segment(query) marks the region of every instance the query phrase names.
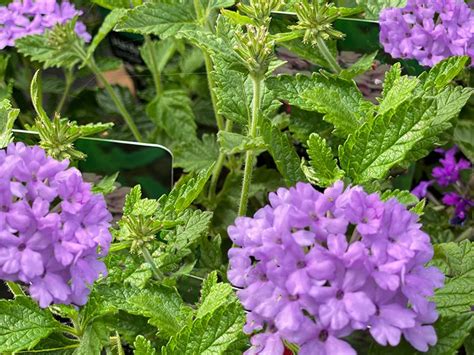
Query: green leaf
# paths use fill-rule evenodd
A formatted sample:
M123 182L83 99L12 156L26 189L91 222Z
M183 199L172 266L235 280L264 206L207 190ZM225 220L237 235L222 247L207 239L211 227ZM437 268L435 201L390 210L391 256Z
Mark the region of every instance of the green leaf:
M201 289L200 294L201 292L200 300L200 304L204 303L203 302L208 296L215 285L217 284L218 280L217 275L217 271L214 270L208 274L206 278L203 282L201 286Z
M134 346L135 350L134 351L134 355L155 355L156 351L152 346L151 342L141 335L140 335L135 339Z
M305 111L300 109L297 107L291 107L291 113L289 125L288 127L290 131L297 140L304 145L306 145L307 141L312 133L317 132L321 134L324 132L328 133L332 131L332 125L328 123L323 120L323 115L316 112Z
M142 0L92 0L92 2L104 8L112 10L116 8L128 8L137 6L142 4Z
M153 41L145 38L145 43L140 49L140 54L145 63L152 74L154 79L155 83L159 82L161 80L160 76L165 67L169 61L173 56L176 50L176 46L175 41L171 38L166 39L162 39Z
M308 154L310 158L310 170L306 175L310 181L311 181L322 187L330 186L336 181L340 179L344 176L344 172L339 168L331 150L327 144L325 139L321 138L318 134L314 133L310 135L307 143L308 149Z
M221 307L229 303L235 299L232 288L230 284L224 283L217 283L207 292L209 292L203 300L200 305L198 309L196 314L196 318L202 318L209 314L211 314Z
M9 143L13 141L12 131L15 121L21 111L17 109L13 109L9 101L5 99L6 100L0 101L0 149L5 148Z
M446 273L445 286L435 292L434 301L437 305L437 309L441 316L455 316L462 312L471 312L471 307L474 303L474 248L472 242L466 240L460 243L445 243L435 245L435 256L433 261L434 265L441 268Z
M383 98L380 103L377 109L379 114L383 114L391 110L395 110L404 102L408 100L413 97L413 92L419 83L419 80L416 78L411 78L407 76L403 76L394 79L389 85L390 89L388 86L384 86Z
M348 80L350 80L362 74L371 69L373 63L378 52L375 52L371 54L364 54L358 61L348 68L343 70L339 73L339 77Z
M474 315L471 313L460 314L446 317L441 317L435 324L435 328L438 340L435 346L430 349L426 354L431 355L453 355L458 354L458 351L465 339L469 336L470 332L474 327Z
M190 206L195 199L200 195L211 175L214 166L209 166L208 168L197 172L194 174L189 174L180 179L169 194L160 198L159 201L161 210L166 212L173 211L176 213L180 213Z
M92 187L92 192L98 194L108 194L114 191L115 191L116 187L115 183L117 178L118 178L119 172L116 173L112 175L108 176L107 176L102 179Z
M235 4L236 0L205 0L209 3L207 3L207 8L210 9L217 9L229 7L233 6Z
M265 150L265 144L262 138L258 137L253 139L250 137L246 136L236 133L224 131L219 131L217 140L219 143L221 152L230 155L244 152L250 150Z
M471 162L474 162L474 121L470 120L460 120L456 126L454 133L454 140L466 157L468 157Z
M197 319L189 326L185 328L176 335L170 341L162 350L162 355L190 355L199 354L203 355L220 354L225 354L227 349L235 342L239 340L243 336L242 329L244 322L244 313L241 307L238 303L233 303L225 307L223 307L212 313L207 314L205 317Z
M91 43L87 49L86 61L90 60L98 46L108 34L122 19L127 13L127 10L122 8L115 8L106 16L101 25L97 33L94 37Z
M469 56L458 56L456 57L450 57L442 61L437 64L429 71L428 75L425 80L424 85L424 90L432 87L436 89L441 89L447 85L460 74L465 67L469 59Z
M356 0L357 5L361 6L364 10L366 19L378 20L379 14L383 9L393 7L404 7L406 3L406 0Z
M325 114L324 119L336 127L335 134L342 136L346 136L350 134L366 120L367 112L371 105L368 101L364 100L362 95L354 83L331 76L327 77L316 73L310 77L302 75L290 76L284 75L274 78L267 79L267 85L275 94L280 99L288 101L289 105L294 105L306 111L316 111Z
M32 102L34 108L37 114L39 119L47 125L48 125L50 120L48 116L44 110L42 103L42 88L40 70L37 70L34 75L31 81L30 88L30 95Z
M183 142L192 141L196 136L196 128L197 128L193 113L191 100L185 91L180 89L166 90L162 95L157 96L153 101L148 104L146 111L151 120L156 123L158 127L162 128L171 139L176 141Z
M141 198L142 194L140 185L135 185L130 191L127 195L125 199L123 210L123 215L128 215L132 214L133 211L135 206Z
M400 203L407 205L416 205L419 201L417 197L406 190L401 190L395 189L397 190L388 190L383 192L381 196L381 201L386 201L393 198L397 199Z
M188 4L175 3L171 4L163 3L148 2L143 5L137 7L129 11L125 19L116 27L116 31L144 34L152 34L159 35L162 39L175 35L179 32L188 30L193 31L198 29L198 26L195 13L194 8Z
M60 49L49 41L48 38L50 31L48 31L42 35L31 35L17 39L15 42L15 47L19 52L32 60L43 64L44 68L56 67L71 68L80 62L80 59L74 51L69 50Z
M29 298L22 296L18 296L13 300L0 300L0 352L4 353L20 351L26 349L31 349L42 339L47 337L53 332L59 330L60 323L55 320L49 311L40 309L38 305Z
M243 26L244 25L256 25L255 21L251 18L245 15L243 15L238 12L229 10L223 10L225 9L221 10L221 14L227 18L234 24Z
M397 62L385 73L383 86L382 97L386 97L387 93L391 90L396 80L400 78L401 76L401 64Z
M102 349L105 345L109 343L109 332L108 328L104 322L100 321L96 321L91 323L85 328L84 333L81 338L80 346L74 351L73 355L81 355L100 354Z
M215 163L219 155L219 146L214 135L204 134L202 140L196 139L187 143L179 145L174 149L174 167L181 167L187 172L199 171L208 168Z
M300 167L300 160L293 145L287 135L279 130L279 129L273 126L269 120L265 120L262 125L261 133L269 151L273 158L278 169L284 178L287 185L292 186L301 181L306 181L306 178Z
M73 128L78 131L81 137L85 137L95 135L106 131L110 129L115 125L111 122L107 123L102 123L98 122L100 123L89 123L85 125L78 125Z

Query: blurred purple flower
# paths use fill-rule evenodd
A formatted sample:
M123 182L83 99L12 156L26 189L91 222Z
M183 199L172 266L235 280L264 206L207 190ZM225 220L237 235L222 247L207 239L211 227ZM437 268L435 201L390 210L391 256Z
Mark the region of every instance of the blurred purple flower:
M432 185L433 181L429 180L431 181L422 181L410 192L418 198L421 199L425 197L427 195L429 186Z
M416 327L429 327L425 313L433 312L427 299L442 282L442 275L434 268L425 268L424 264L433 257L429 236L422 231L416 216L394 199L382 203L378 194L368 194L360 187L345 188L341 181L321 193L308 184L300 183L289 189L280 188L269 196L270 204L259 210L253 218L239 217L227 231L235 246L229 252L230 265L228 276L232 283L241 288L238 295L244 307L249 310L245 332L250 334L257 333L252 339L252 347L246 354L283 354L282 341L298 344L301 354L356 354L351 346L341 339L356 330L369 330L376 341L383 345L398 345L402 334L419 350L434 342L430 330L419 332Z
M53 28L56 24L65 24L77 16L82 15L82 11L77 10L71 3L65 0L58 4L55 0L15 0L6 6L0 6L0 49L10 46L14 46L16 39L31 35L44 33L45 30ZM85 25L81 22L77 22L75 26L76 33L87 42L92 38L87 31Z
M445 187L451 184L458 182L460 178L460 171L465 170L470 168L471 166L470 162L462 158L460 158L458 162L455 157L458 148L454 146L450 149L446 151L442 149L436 149L437 152L443 154L444 152L444 157L440 159L441 166L435 167L432 171L432 175L433 177L439 185Z
M466 219L471 207L474 207L474 202L466 198L455 192L449 192L444 195L442 201L445 205L450 206L455 206L455 215L456 219L462 222Z
M422 65L433 66L440 61L450 56L467 55L474 59L474 14L467 4L462 0L408 0L405 8L387 8L380 13L380 41L383 45L385 51L395 58L417 59Z
M46 307L52 303L74 304L79 305L85 304L90 291L89 287L99 276L107 271L104 264L98 258L106 255L112 239L109 231L111 216L107 210L103 196L92 193L90 184L84 182L80 173L76 168L68 168L69 161L59 162L50 157L39 147L28 147L21 143L12 144L5 150L0 150L0 170L2 174L0 181L0 278L4 280L20 281L28 285L31 296L38 301L41 307Z

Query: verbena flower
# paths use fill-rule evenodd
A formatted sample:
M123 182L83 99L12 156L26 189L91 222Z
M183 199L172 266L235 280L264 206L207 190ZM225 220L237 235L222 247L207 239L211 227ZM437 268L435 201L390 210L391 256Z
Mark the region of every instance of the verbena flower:
M59 3L54 0L15 0L6 6L0 7L0 49L10 46L14 46L16 40L25 36L44 33L45 30L53 28L56 24L64 24L76 17L82 15L82 11L77 10L74 5L67 1L63 1ZM81 22L77 22L75 26L75 32L87 42L92 38L87 31L85 25Z
M423 266L433 257L433 249L428 235L422 231L416 215L394 199L382 203L378 194L368 194L360 187L345 188L341 181L321 193L305 182L288 189L283 188L269 195L270 204L257 211L253 218L239 217L227 230L235 246L229 250L230 267L228 273L229 280L240 289L237 294L244 307L249 311L244 331L253 335L251 348L246 354L282 354L284 347L283 341L298 344L301 354L355 354L355 350L343 338L356 330L369 330L373 338L382 345L397 345L402 335L418 350L425 351L437 341L432 324L436 318L434 304L429 300L435 289L443 285L443 275L437 268Z
M462 158L456 159L456 155L459 149L455 146L448 150L445 150L440 148L435 150L437 152L444 155L439 161L441 165L434 167L431 174L433 178L432 180L422 181L412 190L412 193L419 198L424 198L428 193L428 187L436 183L443 188L454 188L460 191L459 186L462 186L460 176L460 172L471 168L470 162ZM449 191L443 193L442 202L447 206L454 206L455 218L451 221L457 223L462 222L466 219L471 207L474 207L474 201L470 200L469 195L456 192Z
M385 51L395 58L417 59L422 65L432 66L447 57L459 55L467 55L474 59L474 14L464 0L408 0L405 8L389 8L382 11L380 15L380 41L383 45Z
M103 196L91 193L91 185L84 182L80 172L74 168L68 168L69 162L66 160L61 162L47 156L42 148L35 146L30 148L22 143L12 143L4 150L0 150L0 248L0 279L21 282L27 285L31 296L38 301L41 307L46 307L52 303L84 305L87 300L90 285L102 274L106 273L105 265L99 258L106 255L112 239L109 231L111 216L107 209Z

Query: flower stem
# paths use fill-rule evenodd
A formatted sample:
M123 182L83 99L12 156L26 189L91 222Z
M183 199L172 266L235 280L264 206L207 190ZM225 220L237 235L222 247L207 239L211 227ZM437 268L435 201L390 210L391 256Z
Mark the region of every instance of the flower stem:
M317 38L317 47L327 62L330 68L333 72L338 73L342 70L337 61L332 54L326 44L324 40L319 36Z
M160 282L164 277L163 273L158 269L150 253L146 247L142 245L141 250L141 251L145 260L149 265L151 269L155 279Z
M153 77L153 81L155 86L156 95L158 96L162 96L163 92L163 88L161 78L161 73L159 70L155 53L151 50L154 48L150 48L150 52L149 55L152 62L153 67L151 71ZM151 37L147 35L143 38L145 38L145 44L146 44L151 47L151 41L152 43Z
M15 297L20 296L25 296L25 294L22 288L17 284L11 281L6 281L6 283L10 291Z
M54 112L61 113L65 103L70 91L72 85L74 81L73 70L71 69L67 69L69 70L65 70L65 86L64 91L58 104Z
M204 57L207 75L208 83L211 99L212 104L214 112L216 118L217 126L219 130L224 130L224 120L222 116L218 112L217 101L217 97L214 90L215 86L215 82L212 76L212 72L213 68L211 57L205 51L204 53Z
M250 128L248 136L251 138L256 138L259 123L260 110L264 80L261 77L251 76L253 88L252 114ZM249 192L252 176L255 154L253 150L248 150L246 153L244 173L241 195L238 214L242 216L246 215L247 209Z

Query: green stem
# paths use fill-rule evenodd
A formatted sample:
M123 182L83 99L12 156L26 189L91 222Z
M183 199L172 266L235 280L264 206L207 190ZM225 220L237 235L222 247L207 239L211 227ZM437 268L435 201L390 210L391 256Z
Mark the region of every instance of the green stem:
M332 71L336 73L340 73L341 71L342 70L337 61L332 54L326 44L324 40L319 36L317 36L317 46L319 50L327 62Z
M460 242L466 239L470 240L471 239L474 237L474 227L469 227L469 228L464 231L464 232L460 234L458 238L456 238L455 242Z
M125 241L123 242L113 243L110 248L109 251L109 253L117 252L125 249L129 249L131 247L132 243L131 241Z
M238 214L242 216L246 215L247 209L249 192L252 176L255 154L253 150L248 150L246 153L244 174L241 195ZM259 121L260 110L262 95L263 80L259 77L251 76L253 88L252 115L250 129L248 136L251 138L256 138Z
M128 126L135 138L139 142L143 142L143 139L140 133L131 116L125 106L121 100L116 94L112 87L103 75L100 69L95 62L93 57L89 58L83 47L79 45L74 45L73 47L76 53L82 61L94 74L99 82L103 85L106 90Z
M63 108L65 103L68 96L74 80L73 70L69 69L65 71L65 88L60 100L55 110L55 112L60 114Z
M6 283L10 291L15 297L20 296L25 296L25 294L21 287L17 284L11 281L6 281Z
M80 332L76 329L72 327L68 326L64 324L63 323L60 327L61 331L62 331L69 334L79 338L81 336Z
M160 282L164 277L163 273L158 269L151 255L148 250L145 246L141 246L141 251L145 260L149 265L151 269L155 279Z
M226 155L225 153L220 152L215 166L212 175L209 190L208 198L212 201L215 197L216 196L217 184L221 173L224 166ZM232 130L233 122L227 119L225 127L225 131L228 132Z
M158 96L162 96L163 90L163 88L161 78L161 72L159 71L157 62L155 54L152 50L149 54L152 61L153 68L152 73L156 94ZM146 45L151 43L151 39L147 34L145 37L145 41ZM154 48L150 45L150 50Z
M137 142L142 142L144 141L140 133L131 116L125 106L112 87L103 75L102 73L93 60L89 61L89 67L96 77L99 80L106 90L125 121L135 138Z
M223 131L224 127L224 120L222 116L218 113L217 101L217 97L214 90L215 86L215 82L212 76L212 72L213 68L211 57L205 52L204 51L204 56L207 75L209 89L212 103L216 119L218 129Z

